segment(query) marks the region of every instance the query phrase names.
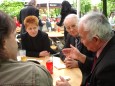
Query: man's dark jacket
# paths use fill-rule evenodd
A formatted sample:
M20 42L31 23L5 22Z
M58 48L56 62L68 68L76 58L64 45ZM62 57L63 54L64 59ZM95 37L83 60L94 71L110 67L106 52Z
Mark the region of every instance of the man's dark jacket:
M84 68L83 64L79 61L78 62L79 68L80 68L83 75L82 81L82 85L86 84L85 83L85 81L87 77L90 73L90 70L87 70L87 68ZM94 52L93 54L90 50L89 52L86 47L81 43L80 44L81 49L80 47L79 51L84 54L88 57L92 59L94 56ZM66 44L65 42L64 48L70 48L70 44L73 44L71 45L75 46L75 40L76 38L71 36L71 35L68 34L67 37ZM63 62L65 58L65 57L61 51L60 56L62 60ZM91 66L91 65L90 64L90 66Z
M115 78L114 80L115 76L115 35L107 44L102 51L98 58L96 62L96 64L94 68L89 76L87 80L88 84L87 82L87 86L115 86ZM84 65L83 66L91 71L90 69L91 69L89 65L92 65L93 61L91 59L87 58Z

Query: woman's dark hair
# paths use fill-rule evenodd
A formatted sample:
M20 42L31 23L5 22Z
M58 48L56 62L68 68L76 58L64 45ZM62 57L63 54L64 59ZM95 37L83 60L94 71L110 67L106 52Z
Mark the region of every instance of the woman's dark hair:
M15 31L16 27L15 22L14 24L13 18L12 20L10 16L9 16L4 12L0 10L0 58L2 58L2 56L4 49L4 39L9 37L9 35Z
M63 1L62 4L61 14L63 14L65 12L70 11L72 6L71 5L68 1Z

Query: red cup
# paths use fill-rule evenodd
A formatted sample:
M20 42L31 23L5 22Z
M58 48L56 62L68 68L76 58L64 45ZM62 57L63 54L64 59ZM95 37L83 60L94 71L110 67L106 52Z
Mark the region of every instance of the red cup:
M60 28L58 26L58 32L60 32Z
M51 74L53 74L53 62L49 60L46 62L46 66L48 70L50 73Z

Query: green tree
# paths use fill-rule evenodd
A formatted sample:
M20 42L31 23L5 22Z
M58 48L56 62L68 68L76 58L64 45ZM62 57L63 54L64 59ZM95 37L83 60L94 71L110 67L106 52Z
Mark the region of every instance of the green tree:
M82 14L89 12L91 9L91 0L80 0L81 2L81 13L84 13Z
M107 13L108 17L111 11L115 11L115 0L107 0ZM103 11L103 2L101 1L102 2L98 4L99 9L102 11Z
M14 17L12 16L17 16L18 17L20 10L24 7L24 3L22 2L17 2L14 0L10 1L12 0L8 1L10 0L3 0L5 1L1 4L0 5L0 10L3 10L11 16ZM91 0L80 0L81 4L80 7L81 5L81 13L83 14L89 12L91 9L92 4L91 6ZM111 11L115 11L115 0L107 0L107 14L109 15ZM50 15L55 16L59 15L60 11L60 9L51 9L50 11ZM101 0L101 4L100 2L97 6L101 12L103 9L103 4ZM75 0L73 3L73 7L76 8L77 6L76 7L77 3Z
M107 9L108 17L111 11L115 11L115 0L108 0L107 3Z
M20 10L24 7L24 3L20 2L13 1L3 0L5 1L1 4L0 5L0 10L2 10L6 12L8 14L13 17L13 16L17 16L18 17Z
M82 14L89 12L91 9L91 0L80 0L80 9ZM73 7L76 8L77 8L77 0L74 0L73 3Z

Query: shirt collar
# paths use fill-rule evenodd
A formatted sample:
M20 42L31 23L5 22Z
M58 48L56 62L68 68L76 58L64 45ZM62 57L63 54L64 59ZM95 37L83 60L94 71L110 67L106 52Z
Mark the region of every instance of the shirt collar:
M96 56L98 58L103 50L105 46L106 46L109 41L109 39L106 43L105 41L105 44L97 51Z

